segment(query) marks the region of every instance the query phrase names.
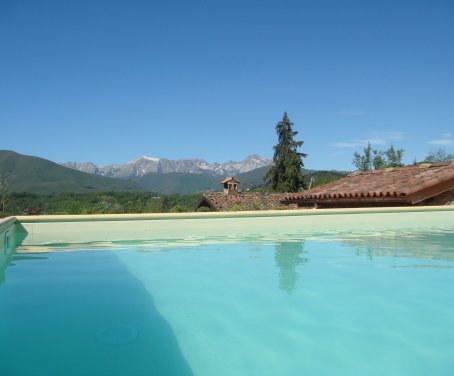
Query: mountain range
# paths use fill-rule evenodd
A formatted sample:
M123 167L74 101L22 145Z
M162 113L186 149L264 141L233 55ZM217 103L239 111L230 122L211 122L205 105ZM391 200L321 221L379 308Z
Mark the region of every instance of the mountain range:
M184 160L174 160L142 157L125 164L116 164L108 166L98 166L93 163L67 163L62 165L39 157L23 155L9 150L0 150L0 175L7 176L8 192L25 192L45 194L53 194L64 192L83 193L109 191L145 191L166 194L174 193L185 194L209 190L221 190L220 180L228 174L233 174L237 177L245 180L244 189L258 185L263 184L263 176L270 167L270 161L255 155L248 156L244 161L210 164L200 159Z
M46 194L53 194L64 192L81 193L115 191L145 191L160 194L187 194L204 191L218 191L222 189L220 181L228 175L233 175L240 180L242 190L261 187L264 183L264 177L271 167L271 161L252 154L240 162L231 161L222 164L218 163L210 164L200 159L184 160L174 160L142 157L125 164L116 164L108 166L98 166L92 163L80 163L72 162L61 165L39 157L23 155L7 150L0 150L0 175L7 176L8 192L26 192ZM334 171L324 171L302 170L308 183L313 175L319 184L343 176L344 172Z
M79 162L71 162L63 163L63 166L84 172L96 175L110 177L126 179L141 177L150 173L156 173L167 174L171 173L190 174L209 174L217 177L226 176L235 176L244 173L266 166L272 165L272 160L266 159L256 155L250 155L241 162L231 161L224 163L215 163L211 164L202 159L190 159L174 160L144 156L123 164L113 164L105 166L100 166L90 162L81 163Z

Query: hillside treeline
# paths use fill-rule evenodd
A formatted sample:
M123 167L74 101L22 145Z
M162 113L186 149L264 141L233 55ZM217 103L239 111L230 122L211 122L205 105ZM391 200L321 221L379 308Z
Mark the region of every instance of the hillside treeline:
M5 209L4 213L0 213L2 217L13 215L62 215L69 214L73 215L80 214L117 214L140 213L183 212L193 211L201 197L201 194L180 195L176 194L160 196L143 192L116 192L94 193L62 193L54 195L44 195L32 193L20 192L22 193L11 193L7 195Z

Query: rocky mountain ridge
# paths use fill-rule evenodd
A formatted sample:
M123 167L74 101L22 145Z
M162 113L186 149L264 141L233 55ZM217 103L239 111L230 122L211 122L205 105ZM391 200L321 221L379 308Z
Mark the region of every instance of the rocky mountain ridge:
M62 165L76 170L96 175L126 179L134 177L141 177L149 173L183 173L200 174L207 173L218 176L235 175L247 172L266 166L272 165L272 160L266 159L257 155L250 155L242 161L229 161L225 163L215 163L211 164L202 159L172 160L164 158L157 158L146 156L141 157L124 164L115 164L104 166L99 166L91 162L82 163L76 162L67 162Z

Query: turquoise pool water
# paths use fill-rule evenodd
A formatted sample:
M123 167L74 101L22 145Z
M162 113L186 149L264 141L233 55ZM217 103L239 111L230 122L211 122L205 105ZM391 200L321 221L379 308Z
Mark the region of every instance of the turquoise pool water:
M361 233L323 233L301 238L292 234L285 236L212 239L208 242L198 239L170 242L123 242L19 248L4 271L4 280L0 287L0 374L7 376L74 376L159 375L230 376L373 375L452 376L454 372L454 229L449 228L399 232Z

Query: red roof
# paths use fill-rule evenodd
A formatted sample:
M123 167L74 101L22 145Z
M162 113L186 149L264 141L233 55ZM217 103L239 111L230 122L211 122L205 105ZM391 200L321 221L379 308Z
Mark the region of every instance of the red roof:
M224 184L232 181L238 183L239 183L241 182L237 179L231 176L228 177L221 181L221 184Z
M405 167L352 173L343 178L324 185L318 186L309 190L285 196L285 201L289 202L296 201L300 203L309 202L322 202L328 200L344 201L355 199L360 199L372 201L397 201L413 204L420 202L435 195L454 189L454 162L433 164L424 164Z
M227 195L223 193L217 192L215 193L205 193L195 209L197 209L202 206L207 206L216 211L229 211L233 209L238 210L265 210L288 209L295 209L297 205L287 205L283 204L284 194L280 193L270 193L248 192L244 192L236 194L231 194Z

